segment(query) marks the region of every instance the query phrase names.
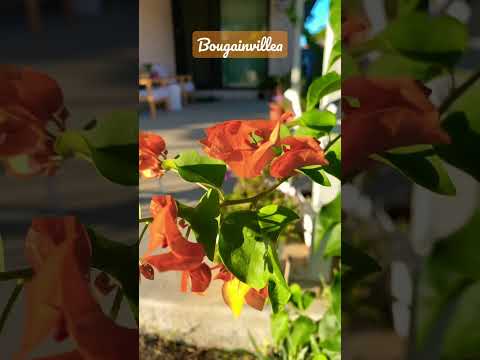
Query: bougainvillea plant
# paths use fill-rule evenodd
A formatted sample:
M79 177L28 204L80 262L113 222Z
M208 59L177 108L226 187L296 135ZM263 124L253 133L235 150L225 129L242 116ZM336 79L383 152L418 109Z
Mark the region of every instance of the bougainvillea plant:
M30 358L39 345L50 338L60 342L70 337L76 343L76 349L67 353L52 356L51 359L105 359L138 358L138 330L121 327L114 323L123 298L127 299L135 319L138 319L138 291L137 244L127 245L106 239L91 228L79 223L76 216L34 218L25 238L25 254L30 267L11 271L6 271L2 243L0 242L0 281L13 281L17 282L0 316L0 332L9 331L3 327L22 290L25 296L23 331L21 343L15 358L20 359ZM57 171L70 158L76 156L91 162L105 178L123 185L137 185L138 122L136 113L116 113L98 121L87 123L84 130L70 130L67 122L69 114L64 104L63 93L57 82L46 74L31 69L3 65L0 69L0 158L7 175L24 177L39 176L55 176ZM93 294L94 287L102 297L116 290L110 316L105 315Z
M277 252L277 239L283 228L299 217L294 211L286 207L272 204L258 207L257 202L274 191L284 182L296 176L308 176L323 183L326 178L323 172L328 170L331 164L328 158L338 137L323 147L315 137L295 134L299 126L319 131L328 136L336 123L335 115L326 111L312 110L295 120L292 113L287 112L277 118L254 120L230 120L205 129L205 138L200 141L206 156L190 150L170 158L164 139L159 135L152 133L140 133L139 161L140 175L146 178L160 178L167 172L173 172L185 181L198 184L205 192L194 206L181 203L169 195L157 195L152 198L149 217L140 218L140 222L145 224L142 235L149 229L148 249L140 258L140 272L146 279L154 280L154 272L177 271L182 273L181 290L199 293L206 291L213 280L223 280L222 296L237 317L245 303L261 311L268 299L275 312L280 311L290 299L290 289L285 280ZM264 191L249 198L227 200L222 187L228 167L239 178L247 179L266 174L272 185ZM249 204L249 209L227 212L228 207L241 204ZM337 91L340 81L338 74L336 78L337 85L332 86L330 91ZM311 96L310 101L318 103L320 96ZM340 161L335 154L334 161Z
M480 173L478 145L479 141L478 84L480 69L464 67L470 48L468 26L462 17L456 18L453 2L446 2L436 10L431 1L384 1L377 6L385 9L389 20L381 31L369 31L383 22L368 16L362 7L353 2L346 2L343 13L342 88L344 116L342 126L345 181L355 181L359 175L365 178L378 162L393 167L418 185L434 193L453 198L459 193L459 199L466 196L465 182L456 180L469 178L469 182L480 181ZM478 261L478 235L479 217L477 208L464 225L443 239L434 239L431 233L424 235L427 241L436 241L431 252L417 256L413 263L423 264L411 270L415 289L407 312L411 312L408 358L454 359L479 357L478 339L475 335L478 313ZM344 279L349 276L354 280L348 284L353 286L360 277L379 269L373 260L345 243L343 249Z

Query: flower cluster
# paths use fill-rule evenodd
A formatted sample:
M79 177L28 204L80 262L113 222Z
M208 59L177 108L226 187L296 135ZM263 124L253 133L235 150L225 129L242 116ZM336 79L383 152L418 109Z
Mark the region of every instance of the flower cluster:
M328 161L324 157L323 150L317 140L310 137L300 137L289 136L282 138L279 133L283 121L282 117L277 120L231 120L206 129L206 138L200 141L204 146L204 150L209 156L224 161L239 178L250 178L258 176L270 165L270 175L276 178L285 178L294 175L296 169L309 165L327 165Z
M167 154L165 142L162 137L153 133L143 132L139 135L139 171L141 176L145 178L154 178L162 176L164 172L161 165L161 158L165 159Z
M52 175L58 166L54 149L54 135L49 128L52 123L57 130L63 131L68 113L64 105L63 94L57 82L45 74L26 68L19 68L11 66L3 66L0 71L0 157L9 172L16 175L32 175L41 174Z

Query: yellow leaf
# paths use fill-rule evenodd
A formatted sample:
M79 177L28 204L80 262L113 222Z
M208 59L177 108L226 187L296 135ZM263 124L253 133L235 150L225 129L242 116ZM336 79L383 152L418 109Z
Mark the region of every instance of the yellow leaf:
M230 308L235 317L239 317L243 308L245 301L245 297L249 290L250 290L250 286L241 282L241 281L234 277L233 279L225 282L222 289L222 294L225 302Z

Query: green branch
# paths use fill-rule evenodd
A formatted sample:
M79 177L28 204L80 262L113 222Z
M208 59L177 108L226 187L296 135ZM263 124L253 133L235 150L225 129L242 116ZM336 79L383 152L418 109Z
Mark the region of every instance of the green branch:
M324 154L325 153L341 138L341 134L338 134L337 136L330 141L327 145L324 150Z
M30 268L25 268L27 269L13 270L15 271L0 272L0 281L6 281L18 279L30 279L33 275L33 270Z
M285 178L280 180L276 183L276 184L264 191L252 197L243 199L231 200L227 200L222 203L221 206L222 207L234 205L250 203L258 201L261 198L266 195L267 195L277 189L284 181L288 179L289 178Z
M464 94L471 86L475 84L476 81L480 79L480 70L478 70L460 86L453 91L452 92L445 100L440 106L439 109L440 114L442 114L446 112L456 100Z
M18 280L16 285L12 292L2 313L0 319L0 333L1 333L4 327L10 313L15 303L23 288L24 284L23 280Z

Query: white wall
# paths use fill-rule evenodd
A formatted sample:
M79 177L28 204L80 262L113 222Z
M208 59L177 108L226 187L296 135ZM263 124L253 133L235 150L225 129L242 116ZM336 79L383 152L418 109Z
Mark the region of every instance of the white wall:
M176 74L175 63L175 56L174 41L173 24L171 4L171 0L139 0L139 58L140 64L147 63L159 63L172 75Z

